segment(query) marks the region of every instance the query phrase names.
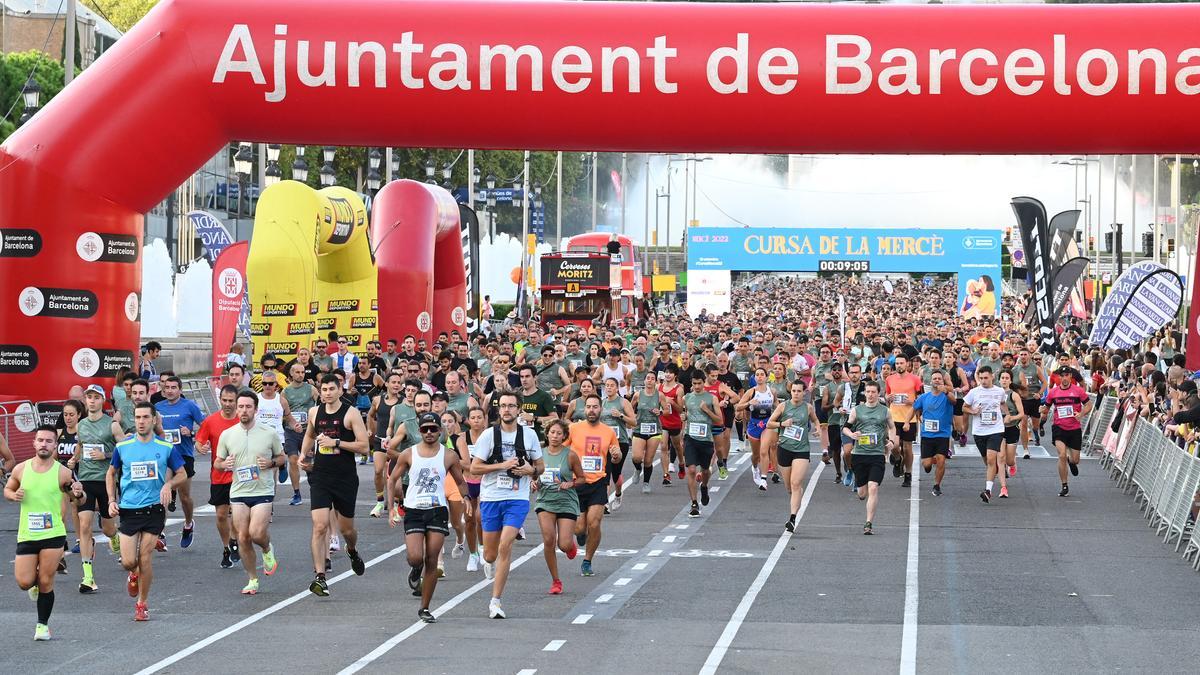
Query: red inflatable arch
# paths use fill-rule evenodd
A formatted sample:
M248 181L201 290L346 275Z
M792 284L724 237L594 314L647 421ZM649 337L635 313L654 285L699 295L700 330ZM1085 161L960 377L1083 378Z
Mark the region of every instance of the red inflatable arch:
M333 4L270 0L167 0L0 148L0 229L11 244L0 263L0 394L60 398L71 382L109 382L112 369L130 360L139 337L137 298L143 214L230 139L313 144L639 151L949 153L1171 153L1195 150L1200 54L1185 27L1200 21L1197 5L893 6L350 0Z

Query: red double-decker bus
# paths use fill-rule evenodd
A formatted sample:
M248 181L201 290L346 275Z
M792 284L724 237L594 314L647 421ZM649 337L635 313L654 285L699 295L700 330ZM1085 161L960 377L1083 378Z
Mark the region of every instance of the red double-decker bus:
M562 245L562 253L609 253L614 273L610 276L612 308L610 312L610 318L632 322L638 320L644 294L640 256L636 246L632 239L625 235L600 232L591 232L567 238ZM619 274L615 273L619 266Z

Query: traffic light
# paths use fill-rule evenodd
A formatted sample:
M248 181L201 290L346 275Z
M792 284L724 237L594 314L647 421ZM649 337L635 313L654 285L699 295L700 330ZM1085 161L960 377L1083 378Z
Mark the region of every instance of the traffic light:
M1142 241L1143 256L1149 257L1153 257L1153 252L1154 236L1152 232L1147 232L1143 234Z
M1089 250L1095 250L1096 246L1096 240L1095 236L1089 236L1089 242L1088 246Z
M1109 252L1113 251L1113 232L1108 232L1104 234L1104 241L1105 251Z
M1174 254L1175 248L1175 238L1167 238L1167 255L1169 256Z

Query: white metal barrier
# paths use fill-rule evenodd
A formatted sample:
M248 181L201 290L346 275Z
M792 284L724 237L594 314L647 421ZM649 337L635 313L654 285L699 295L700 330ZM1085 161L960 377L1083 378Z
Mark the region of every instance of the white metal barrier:
M1132 490L1135 498L1148 522L1165 544L1173 542L1177 553L1182 546L1184 559L1190 561L1194 569L1200 571L1200 539L1194 536L1195 525L1192 515L1200 485L1200 457L1195 456L1198 443L1182 446L1151 421L1129 413L1114 400L1110 407L1105 400L1099 410L1098 419L1088 431L1088 443L1102 452L1102 461L1110 470L1110 475L1124 491ZM1111 430L1112 419L1119 414L1123 415L1121 427L1116 433Z

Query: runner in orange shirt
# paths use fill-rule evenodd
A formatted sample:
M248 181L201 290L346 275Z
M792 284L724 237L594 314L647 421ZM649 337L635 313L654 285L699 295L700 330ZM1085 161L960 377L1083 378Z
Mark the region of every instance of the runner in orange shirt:
M913 461L913 452L912 447L917 435L916 416L913 409L913 404L923 389L921 378L909 371L907 358L899 354L895 358L895 372L887 377L885 384L887 398L901 448L898 453L894 448L891 455L894 477L899 477L903 474L903 487L910 487Z
M601 541L601 524L608 499L608 482L607 463L609 459L617 460L620 456L620 449L617 437L611 428L599 422L602 406L601 397L593 393L584 400L585 420L571 424L569 435L571 449L581 460L584 483L576 483L575 489L579 498L580 514L575 527L575 533L578 545L586 551L581 566L581 576L593 576L592 559Z

